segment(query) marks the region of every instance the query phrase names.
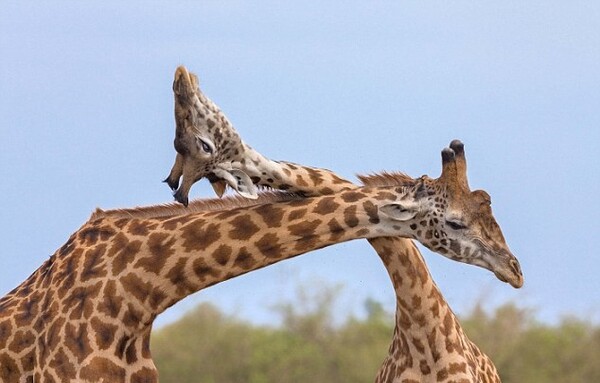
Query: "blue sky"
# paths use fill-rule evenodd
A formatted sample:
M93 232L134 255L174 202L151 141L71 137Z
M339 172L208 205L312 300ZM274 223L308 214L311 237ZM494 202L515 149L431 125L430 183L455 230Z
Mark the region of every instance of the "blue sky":
M171 84L175 68L182 63L199 76L202 90L222 108L248 143L272 158L329 168L348 178L359 172L400 169L414 176L440 174L439 151L455 137L466 142L471 187L485 189L492 195L494 212L525 273L525 287L516 291L482 269L455 263L423 250L434 278L455 311L465 313L477 299L485 298L489 308L508 300L537 308L540 319L552 322L570 313L597 321L600 317L600 286L598 252L600 176L598 153L600 138L600 3L579 1L425 2L420 1L256 2L220 1L122 2L58 2L4 1L0 7L0 211L0 296L26 278L87 219L94 207L112 208L171 201L170 190L159 182L167 175L174 157L174 126ZM210 301L259 323L275 321L270 305L293 296L297 284L344 285L339 311L360 314L364 298L373 297L393 311L395 299L389 280L377 256L364 241L356 241L302 256L207 289L168 311L158 323L166 323L200 301ZM192 196L213 196L207 185L195 185Z

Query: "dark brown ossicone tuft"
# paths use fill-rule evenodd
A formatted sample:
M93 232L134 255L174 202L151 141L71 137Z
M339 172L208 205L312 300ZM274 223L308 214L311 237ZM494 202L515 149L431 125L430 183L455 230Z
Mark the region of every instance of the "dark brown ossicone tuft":
M461 155L464 151L464 145L460 140L456 139L455 139L450 143L449 147L457 154L455 155Z
M450 148L444 148L441 153L442 159L442 163L445 164L450 162L454 160L455 158L455 151Z

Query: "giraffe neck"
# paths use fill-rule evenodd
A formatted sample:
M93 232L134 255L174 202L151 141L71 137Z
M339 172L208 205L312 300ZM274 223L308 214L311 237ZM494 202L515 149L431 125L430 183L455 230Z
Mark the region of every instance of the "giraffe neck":
M455 315L450 308L433 280L420 253L414 244L410 243L399 253L398 238L377 238L368 240L379 255L388 272L396 294L396 309L394 334L387 356L378 372L376 383L400 382L407 378L418 382L459 381L464 378L467 383L487 373L484 369L489 368L498 378L492 363L465 335ZM478 361L477 354L483 362Z
M377 215L376 205L382 202L376 199L377 188L364 188L356 191L348 191L332 196L325 196L232 209L153 218L122 218L126 213L115 216L108 215L88 223L79 236L83 238L93 238L98 241L84 245L103 248L107 253L101 257L112 258L122 256L117 264L112 260L113 278L120 277L123 285L129 285L137 290L129 293L141 296L145 312L150 313L154 317L187 295L214 284L295 256L336 243L358 238L368 238L389 235L411 236L411 232L407 225L394 225L384 224ZM107 239L103 241L98 233L106 233ZM128 248L132 249L130 254L124 254Z
M341 178L331 171L324 169L319 169L283 161L275 161L265 157L245 143L242 146L241 161L233 163L233 167L243 170L252 180L257 185L279 190L285 190L302 194L307 196L322 195L326 195L339 192L343 190L357 188L349 181Z

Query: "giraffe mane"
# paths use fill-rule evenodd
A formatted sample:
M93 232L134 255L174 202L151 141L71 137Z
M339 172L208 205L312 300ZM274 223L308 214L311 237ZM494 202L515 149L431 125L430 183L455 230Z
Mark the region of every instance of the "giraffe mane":
M248 199L237 195L224 197L225 198L200 199L194 200L186 207L176 202L129 208L121 208L106 210L98 208L90 216L89 221L107 217L118 218L152 218L176 216L208 211L225 210L260 205L270 203L283 202L304 198L298 194L288 192L272 191L264 191L259 193L257 199Z
M364 186L378 187L397 186L410 186L415 184L416 180L404 173L400 172L388 172L384 171L379 173L366 174L366 175L361 174L357 175L358 179L361 181Z

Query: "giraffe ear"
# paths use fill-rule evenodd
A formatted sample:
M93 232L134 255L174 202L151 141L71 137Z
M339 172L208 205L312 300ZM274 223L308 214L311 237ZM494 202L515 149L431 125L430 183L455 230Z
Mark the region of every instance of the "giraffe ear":
M254 199L258 198L257 189L253 183L250 177L243 171L234 169L235 170L231 170L231 173L234 177L236 182L235 185L229 185L235 190L242 196L247 198Z
M257 189L248 175L244 172L240 170L234 169L227 170L223 169L219 169L214 172L216 176L224 180L230 187L236 191L242 196L246 198L253 199L258 198L258 194Z
M394 203L385 205L380 207L379 211L384 215L391 219L399 221L407 221L412 219L417 216L418 212L419 212L418 205L414 203L407 203L404 202L400 203Z

